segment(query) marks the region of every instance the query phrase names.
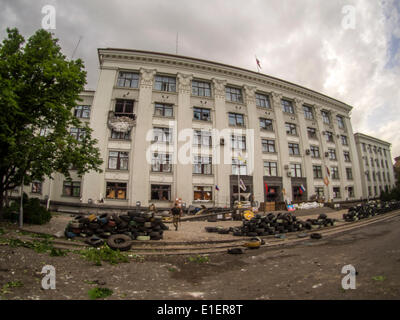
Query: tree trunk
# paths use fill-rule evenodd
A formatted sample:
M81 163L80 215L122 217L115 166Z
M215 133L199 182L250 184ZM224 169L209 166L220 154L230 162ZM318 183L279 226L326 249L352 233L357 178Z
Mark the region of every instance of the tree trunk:
M0 221L4 220L3 219L3 213L4 197L4 191L2 190L0 190Z

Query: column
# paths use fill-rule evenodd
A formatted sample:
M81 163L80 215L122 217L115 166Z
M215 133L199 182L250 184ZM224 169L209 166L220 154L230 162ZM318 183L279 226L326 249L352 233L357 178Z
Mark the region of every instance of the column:
M259 119L257 111L255 95L256 87L244 85L245 92L247 108L248 120L249 129L253 129L253 137L247 137L247 145L249 146L248 153L248 160L251 164L250 168L253 171L248 174L253 176L253 187L255 200L260 203L264 201L263 166L261 144Z
M193 77L192 75L178 73L178 82L179 88L177 114L177 141L173 141L175 146L174 159L177 160L174 166L175 186L175 194L177 198L181 198L184 203L192 203L193 197L193 187L192 182L193 172L192 165L193 161L192 148L190 136L187 136L184 132L191 134L193 114L190 107L191 89L191 81ZM183 147L189 143L189 149ZM185 160L186 156L189 158Z
M314 188L313 168L312 167L311 156L306 154L305 150L310 149L310 144L309 142L307 128L304 116L303 115L303 110L302 108L304 101L295 97L294 102L294 106L296 111L296 115L298 119L299 130L301 145L300 143L301 148L300 153L301 151L303 161L302 161L304 173L307 180L307 186L306 184L308 198L315 193Z
M213 166L215 175L216 183L220 190L215 192L215 198L216 206L224 207L230 205L230 176L232 172L231 163L231 159L225 159L225 148L229 145L229 141L226 141L227 137L225 137L225 145L220 145L220 136L214 136L213 141L213 161L217 165ZM226 80L212 78L213 82L215 102L215 128L220 132L228 128L228 116L225 107L225 90Z
M100 168L104 171L100 173L93 171L85 174L81 187L82 193L82 202L87 203L90 198L95 203L102 198L105 198L105 184L104 180L105 174L105 170L107 166L107 155L109 131L107 127L108 114L110 110L110 103L112 99L113 88L116 76L117 70L116 68L109 68L103 67L100 71L99 79L91 110L93 116L90 121L90 125L93 130L92 133L92 137L98 140L97 146L100 151L100 155L104 162Z
M316 120L317 124L317 132L318 138L320 142L320 151L322 162L323 177L325 178L327 175L326 169L328 166L329 170L331 170L330 168L329 161L327 157L325 157L325 152L328 152L328 148L325 136L321 133L325 130L322 118L321 111L323 107L319 105L314 105L315 115ZM333 191L332 186L332 182L330 177L328 177L329 179L329 184L327 187L325 184L324 190L325 198L328 202L331 198L332 200Z
M132 162L130 167L132 171L130 192L131 204L132 205L137 201L141 201L141 206L148 206L150 198L150 164L146 158L146 153L151 144L146 138L150 130L152 130L152 125L153 111L151 107L153 84L153 80L156 70L151 70L142 68L140 71L141 77L140 82L139 101L138 101L136 126L134 139L134 149Z
M276 141L276 146L278 150L278 157L280 165L280 170L282 178L282 183L284 190L285 188L286 193L283 197L284 200L292 200L292 193L291 180L287 173L290 171L289 151L288 149L287 136L285 128L285 123L281 104L282 94L272 92L271 94L273 107L274 109L276 121L276 125L275 127L277 140ZM289 169L283 169L287 165Z

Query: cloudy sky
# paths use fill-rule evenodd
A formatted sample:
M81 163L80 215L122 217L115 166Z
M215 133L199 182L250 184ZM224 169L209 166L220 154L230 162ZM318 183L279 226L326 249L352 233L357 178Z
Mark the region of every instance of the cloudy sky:
M179 32L178 54L216 61L256 71L255 54L260 61L263 73L290 81L323 93L353 106L352 123L354 132L362 132L392 143L392 157L400 155L400 0L246 0L95 0L0 0L0 38L4 39L6 27L17 27L26 38L40 27L44 16L41 12L43 5L53 5L56 10L56 28L53 32L59 39L64 53L70 58L75 50L74 58L80 57L84 60L88 73L88 88L95 89L98 75L98 61L96 48L111 47L137 49L174 53L176 49L176 36ZM74 50L80 38L79 46Z

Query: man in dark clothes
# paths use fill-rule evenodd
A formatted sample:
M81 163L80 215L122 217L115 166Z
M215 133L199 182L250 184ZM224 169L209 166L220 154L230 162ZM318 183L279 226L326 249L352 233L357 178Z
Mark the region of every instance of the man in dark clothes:
M180 220L181 214L182 216L182 212L181 208L179 208L177 203L176 202L174 206L171 210L171 211L173 218L173 224L175 227L175 231L179 230L178 229L178 224Z

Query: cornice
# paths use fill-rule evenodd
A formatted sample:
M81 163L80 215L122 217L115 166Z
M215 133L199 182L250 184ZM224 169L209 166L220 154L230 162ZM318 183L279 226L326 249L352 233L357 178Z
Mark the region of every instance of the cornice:
M391 145L391 143L387 142L371 136L361 133L355 133L354 135L355 139L359 141L360 142L367 141L376 143L384 145L390 147Z
M99 48L98 53L101 67L105 61L131 61L137 63L150 65L169 66L176 67L178 72L184 69L190 72L206 72L215 77L223 78L228 77L232 78L255 85L267 86L271 88L271 91L277 91L291 95L295 98L306 99L310 99L316 103L321 104L327 107L332 107L348 114L352 107L342 102L318 92L312 90L281 79L276 78L249 70L244 69L215 62L199 59L163 53L141 51L137 50L119 49L109 48L105 49Z

